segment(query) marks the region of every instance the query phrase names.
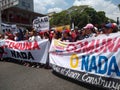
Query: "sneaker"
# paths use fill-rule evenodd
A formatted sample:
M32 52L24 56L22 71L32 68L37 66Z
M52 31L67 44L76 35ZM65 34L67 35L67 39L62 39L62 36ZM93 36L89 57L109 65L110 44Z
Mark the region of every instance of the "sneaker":
M35 67L38 68L40 68L40 66Z
M25 65L28 67L29 67L29 64Z
M33 68L36 66L34 65L30 66Z

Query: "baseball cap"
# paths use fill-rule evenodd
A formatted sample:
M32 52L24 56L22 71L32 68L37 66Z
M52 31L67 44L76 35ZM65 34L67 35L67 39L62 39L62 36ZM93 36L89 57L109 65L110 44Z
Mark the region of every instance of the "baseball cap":
M69 30L63 30L62 33L69 33L71 31Z
M88 24L83 28L86 29L90 29L94 28L93 24L90 23Z
M105 24L105 28L112 28L113 29L114 28L114 24L112 23L107 23L109 24Z

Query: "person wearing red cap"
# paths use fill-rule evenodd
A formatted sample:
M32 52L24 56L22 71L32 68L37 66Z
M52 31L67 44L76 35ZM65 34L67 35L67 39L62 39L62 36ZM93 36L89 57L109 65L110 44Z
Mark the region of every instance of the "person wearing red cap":
M68 30L64 30L62 34L62 38L61 41L70 42L72 42L72 39L70 35L70 31Z
M54 35L54 39L56 39L60 40L62 36L61 32L57 31L55 31Z
M76 33L76 31L72 29L71 32L71 37L73 42L75 42L77 40L77 36L79 35L76 35L80 33Z
M8 32L5 33L7 37L7 39L12 40L14 40L14 36L10 30L5 30Z
M42 40L44 36L44 32L39 32L39 36L40 36Z
M107 34L114 33L118 31L116 26L114 25L116 24L110 23L107 24L106 23L103 29L103 34Z

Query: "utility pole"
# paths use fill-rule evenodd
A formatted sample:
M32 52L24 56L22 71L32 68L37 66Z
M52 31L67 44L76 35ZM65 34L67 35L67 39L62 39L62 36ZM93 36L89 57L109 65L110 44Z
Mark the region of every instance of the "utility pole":
M70 28L74 30L74 24L71 14L72 10L68 11L68 12L70 20Z
M71 29L75 30L74 29L75 27L74 23L74 19L72 17L71 13L74 11L79 10L75 8L74 10L69 10L68 12L70 19L70 23Z

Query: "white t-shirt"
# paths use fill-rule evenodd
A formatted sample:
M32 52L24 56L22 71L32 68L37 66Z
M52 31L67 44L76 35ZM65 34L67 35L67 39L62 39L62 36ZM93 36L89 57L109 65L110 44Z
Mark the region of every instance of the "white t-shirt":
M31 41L35 41L36 40L37 41L42 40L40 36L33 36L28 39Z

